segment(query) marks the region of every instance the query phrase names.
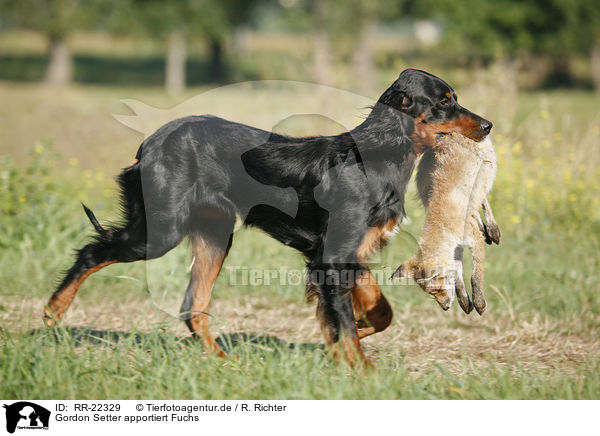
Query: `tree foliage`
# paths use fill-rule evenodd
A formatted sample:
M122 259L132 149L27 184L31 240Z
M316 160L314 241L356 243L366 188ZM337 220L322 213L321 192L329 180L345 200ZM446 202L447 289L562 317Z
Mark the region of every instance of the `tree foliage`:
M465 53L485 58L511 57L524 52L552 55L568 55L587 52L593 44L600 42L600 2L585 0L439 0L424 0L414 4L411 11L414 16L431 18L440 23L444 31L444 47L453 53Z
M229 30L224 9L217 0L179 0L168 2L157 0L124 0L120 1L108 0L102 0L108 7L108 27L117 33L137 35L162 40L175 30L184 33L186 37L201 36L224 36Z
M72 0L0 0L0 10L6 23L10 26L33 29L38 31L54 39L62 39L69 35L73 30L94 27L97 14L96 3L92 1Z

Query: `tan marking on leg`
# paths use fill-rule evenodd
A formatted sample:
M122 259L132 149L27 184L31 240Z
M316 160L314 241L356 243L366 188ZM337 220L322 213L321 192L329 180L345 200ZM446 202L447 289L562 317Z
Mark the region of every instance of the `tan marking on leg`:
M358 337L351 338L348 334L339 339L339 341L332 345L331 348L334 360L347 363L351 368L362 367L374 367L373 363L365 355L360 346L359 339Z
M390 325L393 314L391 307L382 293L374 278L370 272L365 272L358 278L352 291L354 315L357 323L357 334L360 339L378 332L382 331Z
M359 329L357 334L358 338L362 338L383 330L390 324L392 317L392 310L382 293L373 276L369 273L365 273L358 277L352 291L354 315ZM365 263L366 259L386 244L393 235L398 219L396 218L387 221L384 225L372 227L367 231L357 251L357 257L361 263Z
M330 351L335 362L344 362L348 364L352 367L362 366L363 367L373 367L372 363L364 354L360 346L358 334L355 328L354 337L347 333L339 338L337 342L333 342L333 332L324 314L324 308L320 299L317 305L317 315L324 337L325 345Z
M65 312L71 304L79 288L88 276L109 265L118 262L116 261L109 261L97 265L89 269L80 277L67 285L57 292L55 292L48 302L44 310L44 316L43 316L45 324L50 327L55 326L62 318Z
M357 251L357 257L362 262L366 260L370 256L385 245L394 234L394 229L398 222L398 218L394 218L387 221L384 225L371 227L366 233Z
M316 294L317 298L318 298L316 310L316 315L322 332L324 336L324 341L326 346L331 346L333 343L332 332L324 313L324 305L321 298L319 294Z
M217 356L223 357L227 355L210 333L209 324L209 316L207 312L210 302L212 287L221 269L225 256L225 252L207 244L205 240L195 236L192 240L193 252L195 259L192 268L192 275L191 282L194 287L193 302L190 311L189 325L194 335L201 338L206 351L216 353Z

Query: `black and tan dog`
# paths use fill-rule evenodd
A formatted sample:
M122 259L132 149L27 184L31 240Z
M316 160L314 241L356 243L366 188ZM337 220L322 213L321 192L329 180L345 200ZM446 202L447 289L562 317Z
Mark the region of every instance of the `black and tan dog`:
M258 227L276 239L300 251L307 259L310 292L318 297L318 314L327 343L336 353L350 362L367 361L360 348L358 339L386 328L391 321L392 311L369 272L367 257L387 241L391 231L404 216L404 195L418 154L432 146L437 135L456 131L478 142L490 132L492 124L459 105L453 89L441 79L420 70L405 70L380 98L364 122L351 131L337 136L296 138L273 134L245 125L210 116L192 116L169 122L143 142L136 155L137 162L119 175L124 218L121 224L103 228L87 207L86 212L98 233L95 240L78 251L76 260L48 302L45 312L46 322L51 325L60 320L82 283L90 274L112 263L137 261L160 257L176 246L187 236L192 240L194 259L191 278L180 313L192 332L201 338L208 350L224 354L209 332L207 309L213 284L231 246L236 216L241 216L246 225ZM315 197L317 188L321 194L331 194L327 209ZM328 227L332 204L338 218L334 229ZM332 180L330 169L344 165L343 175ZM368 166L371 170L368 178L363 177ZM296 209L294 216L282 211ZM275 192L266 187L283 188Z

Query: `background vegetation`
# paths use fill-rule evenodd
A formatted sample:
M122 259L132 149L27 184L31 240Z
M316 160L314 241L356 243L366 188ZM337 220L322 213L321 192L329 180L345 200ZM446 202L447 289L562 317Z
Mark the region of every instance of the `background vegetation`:
M525 2L375 1L311 2L302 0L237 2L195 1L17 1L0 0L0 296L0 398L598 398L600 394L599 358L600 296L600 122L597 72L599 35L598 8L594 2ZM221 84L250 79L286 79L315 81L375 97L406 67L420 67L443 77L457 89L462 104L494 121L493 139L499 159L499 172L491 200L504 236L500 246L487 248L486 291L490 307L484 317L463 314L457 306L445 313L415 286L388 282L383 287L394 308L395 318L391 328L363 342L377 369L364 375L333 364L324 354L313 307L304 303L302 285L233 286L227 268L247 266L268 270L301 269L303 260L293 251L252 230L238 229L226 266L214 289L213 328L237 359L214 359L188 340L185 327L175 318L187 283L190 254L186 242L163 258L146 264L113 265L89 278L65 318L65 329L54 333L42 328L41 311L70 255L92 233L78 202L90 204L102 221L118 218L113 176L132 159L142 137L114 120L110 114L127 112L118 101L128 97L165 109ZM382 278L413 253L424 215L410 187L407 208L411 220L372 266ZM261 112L274 111L269 99L248 88L228 94L225 103L238 120L244 105L253 105L258 123ZM327 133L309 123L293 130L299 134ZM288 100L313 100L320 96L290 95ZM349 113L360 116L363 108L347 107Z
M294 79L351 86L360 91L374 92L379 72L406 62L424 63L430 68L459 69L476 67L502 61L516 73L521 85L531 88L543 86L574 86L600 88L600 6L597 2L552 0L469 0L461 2L446 0L379 0L368 2L357 0L320 1L314 0L180 0L173 2L151 0L0 0L0 29L4 29L0 78L15 80L37 80L44 77L49 83L64 84L69 82L153 85L163 82L171 93L180 93L185 85L262 78ZM34 31L36 37L22 33L22 28ZM346 66L348 70L342 74L339 66Z

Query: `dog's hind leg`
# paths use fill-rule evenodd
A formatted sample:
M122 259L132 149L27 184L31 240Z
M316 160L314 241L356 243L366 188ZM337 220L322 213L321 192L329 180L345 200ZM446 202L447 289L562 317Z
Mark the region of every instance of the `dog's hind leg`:
M97 263L92 260L89 264L82 259L90 255L94 248L94 244L89 244L82 248L76 262L68 272L65 278L54 292L44 309L44 314L43 316L45 324L50 327L56 325L62 318L65 312L71 304L82 283L86 280L88 276L108 265L117 262L115 259Z
M213 285L220 271L225 258L231 245L235 218L225 216L221 218L202 219L194 225L195 230L191 236L193 254L194 258L190 281L180 311L180 316L193 334L201 339L207 352L213 352L222 357L226 355L210 333L208 309Z
M86 245L77 252L77 259L51 297L44 310L44 321L49 326L53 326L60 320L70 305L83 282L93 273L113 263L126 262L131 262L148 259L147 253L152 252L152 258L160 256L176 246L181 240L176 233L172 233L170 238L163 239L161 248L154 244L152 248L148 248L144 232L125 228L118 230L109 230L97 236L95 242Z
M93 273L110 264L121 262L131 262L159 257L178 245L182 238L182 231L170 221L164 225L154 225L152 241L148 241L147 219L142 192L140 174L136 166L123 171L119 179L125 213L124 225L104 228L100 225L92 212L84 206L84 210L98 233L92 243L86 245L78 251L76 260L72 267L68 270L64 278L51 297L44 310L44 321L49 326L55 325L62 317L70 305L83 282Z

